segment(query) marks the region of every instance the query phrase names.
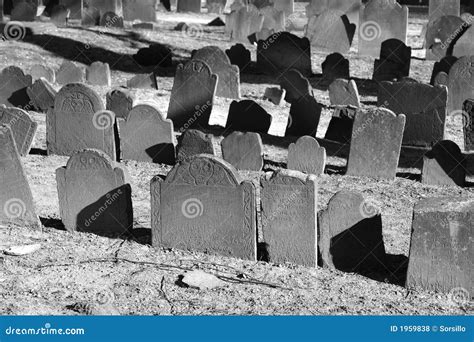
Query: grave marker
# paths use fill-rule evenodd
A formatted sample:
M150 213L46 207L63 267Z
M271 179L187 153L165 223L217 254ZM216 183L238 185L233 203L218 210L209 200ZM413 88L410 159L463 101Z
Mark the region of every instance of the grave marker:
M245 6L228 14L226 20L226 32L230 34L232 40L236 40L238 41L248 43L248 37L252 34L258 32L262 30L264 20L264 16L255 6L251 5L252 6Z
M201 0L177 0L177 11L178 13L183 12L201 13Z
M448 103L447 110L449 115L453 115L462 110L465 100L472 98L474 98L474 56L464 56L459 59L452 67L449 74L448 83Z
M334 80L339 78L344 79L350 79L349 64L349 60L345 58L339 53L332 53L326 57L322 65L322 72L324 80L326 81L329 86Z
M239 68L241 73L250 65L251 61L251 54L249 50L245 48L245 46L239 43L240 44L233 45L230 49L226 50L226 53L229 58L230 62L234 65L237 65Z
M450 55L453 47L453 45L468 27L468 25L464 20L459 17L450 15L444 15L428 23L426 34L425 46L426 50L426 60L435 60L437 61L448 55Z
M239 132L233 132L221 141L223 159L232 165L238 170L262 171L263 166L263 144L260 135L257 133L249 132L245 133Z
M0 125L8 125L10 128L13 135L18 152L22 156L26 156L29 152L34 139L38 124L34 121L31 118L27 112L19 108L11 107L7 107L3 105L0 105Z
M55 71L51 68L45 65L40 64L36 64L31 67L30 72L33 81L40 80L38 79L42 78L46 79L49 83L55 83L56 75L55 76Z
M326 149L320 146L317 140L311 136L303 136L294 143L290 144L288 150L288 156L287 169L294 170L308 174L312 174L319 176L323 174L326 166Z
M26 91L27 88L32 85L32 77L29 75L25 75L21 69L17 67L13 66L8 67L3 69L0 74L0 105L3 104L7 106L19 107L23 107L27 106L29 102L29 98Z
M181 161L199 154L216 155L216 153L212 139L212 136L204 133L198 130L188 129L190 130L185 130L183 134L178 138L178 161Z
M85 83L85 72L83 68L70 61L65 60L60 67L56 74L56 80L58 84L64 85L72 83Z
M272 116L267 113L265 109L252 100L242 100L241 102L233 101L230 106L226 125L226 129L231 129L232 131L253 132L267 134L272 122Z
M378 82L400 80L409 76L411 60L411 47L406 46L402 41L395 39L390 39L383 42L380 49L380 58L375 60L374 63L373 80Z
M53 108L54 104L54 100L57 94L56 90L49 83L46 79L40 78L33 83L33 85L27 88L27 93L34 107L42 112L46 113L50 108Z
M331 105L336 106L351 106L359 108L360 106L360 99L358 90L357 85L354 80L336 79L330 84L329 89L329 94Z
M96 61L91 64L86 70L86 77L88 82L93 85L104 86L111 87L111 77L109 64Z
M279 79L280 87L286 91L285 100L290 103L296 102L298 100L306 96L313 96L313 90L311 85L308 79L301 74L302 73L295 69L291 69L283 73Z
M431 85L438 85L435 83L437 77L439 73L444 72L445 74L446 75L442 78L446 80L446 83L441 84L437 84L440 85L448 85L447 80L450 71L452 66L457 62L458 58L454 56L447 56L443 58L438 62L435 62L432 73L430 83ZM439 83L440 79L438 79Z
M125 21L131 21L140 20L143 22L156 22L156 0L122 0L123 14Z
M322 105L316 101L312 95L306 95L291 104L289 118L285 134L285 136L297 136L297 137L306 135L315 136L317 131L322 110Z
M106 109L115 113L116 118L121 118L126 119L129 113L132 109L135 101L134 97L130 91L126 88L122 87L118 87L111 90L107 93L106 98Z

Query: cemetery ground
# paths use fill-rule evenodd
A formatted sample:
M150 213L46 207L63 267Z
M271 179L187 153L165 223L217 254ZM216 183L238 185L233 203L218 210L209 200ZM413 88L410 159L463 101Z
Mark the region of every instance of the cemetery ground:
M471 174L466 188L426 186L420 183L420 168L424 151L403 148L396 181L384 181L344 176L348 147L320 140L328 152L326 173L319 178L318 212L324 209L332 195L342 189L358 190L380 206L383 218L383 234L386 251L390 256L387 266L367 274L351 274L326 269L245 261L198 253L152 248L150 234L150 181L156 174L165 175L171 167L148 163L124 162L131 176L134 217L133 235L116 237L65 232L60 220L55 170L66 164L68 157L46 156L45 114L32 113L39 126L30 154L22 159L34 198L37 212L44 226L41 231L17 226L0 227L0 250L13 245L41 243L41 250L24 257L0 256L0 315L57 315L93 314L150 315L240 315L387 314L392 315L472 314L474 308L456 305L447 295L403 288L410 240L413 205L423 198L448 196L461 197L474 196L474 179ZM96 60L110 63L113 86L123 85L136 74L150 72L154 69L139 67L130 57L140 48L157 41L172 48L174 66L188 59L193 49L215 44L225 50L234 45L224 33L224 27L204 26L216 16L159 13L155 31L80 27L58 28L48 23L27 23L29 31L23 41L8 41L0 51L0 63L3 67L13 64L28 72L33 64L44 63L56 69L66 58L87 65ZM293 141L282 138L288 120L289 104L277 106L262 99L266 87L277 86L271 77L256 73L242 73L241 78L242 99L253 99L274 116L269 136L262 136L265 152L265 170L269 171L286 164L287 147ZM358 57L355 50L349 54L351 75L356 80L364 108L376 106L377 85L371 80L374 59ZM317 138L323 137L331 115L327 85L321 82L321 64L326 54L312 53L313 76L310 80L317 100L325 105ZM173 68L158 70L158 90L134 90L139 101L154 100L163 113L167 111L174 74ZM210 121L216 147L219 152L230 100L217 98ZM210 289L186 287L181 280L185 272L197 269L216 275L221 281L220 286ZM409 45L413 47L415 56L421 55L421 32L428 15L410 14ZM429 82L433 63L413 57L410 76L420 81ZM463 146L461 117L448 119L446 137ZM259 172L240 172L243 178L258 182ZM173 30L179 22L194 23L187 32ZM109 88L92 86L104 98ZM297 5L295 18L304 15L303 8ZM256 48L249 45L255 60Z

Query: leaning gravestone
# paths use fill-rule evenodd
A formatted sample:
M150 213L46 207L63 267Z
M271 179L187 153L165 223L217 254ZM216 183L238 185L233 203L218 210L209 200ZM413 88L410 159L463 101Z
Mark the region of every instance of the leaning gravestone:
M178 13L183 12L201 13L201 0L177 0L177 11Z
M207 126L208 124L212 109L218 80L218 76L212 73L210 67L204 62L196 60L191 60L185 65L180 64L177 68L171 93L170 103L168 110L168 118L172 120L176 129L179 130L203 126Z
M62 64L56 74L56 80L58 84L65 85L71 83L85 83L85 73L83 68L78 66L74 63L66 60Z
M262 30L264 20L264 16L260 12L255 6L251 5L252 6L244 6L237 10L233 11L227 16L226 21L226 32L230 34L231 39L247 43L248 41L248 37L252 34L258 32Z
M443 58L438 62L435 62L432 73L430 83L432 85L437 85L435 82L438 75L442 72L444 72L446 76L448 76L452 67L458 60L458 58L454 56L447 56ZM448 85L448 83L443 83L445 84L437 84L440 85Z
M319 240L318 245L323 267L337 269L348 272L357 272L363 270L373 271L382 268L386 257L382 232L382 218L375 202L364 198L362 194L354 191L342 190L334 195L329 202L327 208L319 216Z
M55 83L56 78L55 71L51 68L45 65L40 64L36 64L31 67L30 72L31 77L32 75L32 80L35 81L41 78L43 78L47 80L47 81L51 83Z
M263 166L263 144L260 135L257 133L249 132L245 133L239 132L233 132L224 139L223 139L221 143L223 159L231 164L238 170L262 171Z
M216 153L211 135L205 134L198 130L189 129L191 130L185 130L183 134L178 138L178 161L181 161L199 154L216 155Z
M309 174L313 174L319 176L323 174L326 166L326 152L325 148L321 147L316 139L311 136L303 136L294 143L290 144L288 150L288 156L287 169L294 170Z
M448 105L447 107L448 115L453 115L462 110L465 100L472 98L474 98L474 56L464 56L457 61L450 70L448 82Z
M126 119L129 113L132 109L134 104L134 97L130 91L126 88L122 87L118 87L109 91L106 95L106 109L115 113L116 118L121 118Z
M285 136L293 136L297 137L307 135L316 136L317 131L322 110L322 105L316 101L312 95L306 95L291 104L289 118L285 134Z
M173 123L169 120L165 119L158 109L151 105L145 104L141 104L134 107L129 113L125 119L119 119L117 123L120 137L122 160L133 160L142 162L157 163L172 165L175 163L175 141L173 133Z
M122 0L123 11L124 21L131 21L140 20L143 22L156 22L156 4L157 0Z
M0 74L0 105L3 104L7 106L22 107L27 106L29 102L29 98L26 91L28 87L32 85L32 77L29 75L25 75L21 69L14 66L10 66L2 70Z
M156 76L153 72L149 74L140 74L136 75L127 81L127 87L129 88L144 89L158 89L158 88Z
M95 91L83 84L72 83L65 86L60 90L55 99L54 108L48 112L46 119L47 133L47 146L48 154L53 154L70 156L76 152L88 148L94 148L105 152L112 160L116 160L115 138L114 134L115 122L115 113L106 111L100 97Z
M280 264L289 262L309 267L317 267L317 201L318 193L317 178L313 175L306 175L295 171L281 170L272 174L267 174L261 178L262 228L266 250L269 262Z
M395 0L370 0L361 10L359 33L359 54L365 56L379 57L381 44L388 39L397 39L406 44L407 40L408 16L408 7L402 6Z
M244 100L242 101L233 101L230 106L227 121L225 128L233 131L252 132L267 134L272 122L272 116L267 113L265 109L252 100Z
M19 108L11 107L7 107L3 105L0 105L0 125L9 125L13 135L18 151L21 156L25 156L29 153L38 125L35 121L33 121L27 112Z
M131 189L126 169L111 161L109 157L99 150L87 149L76 153L68 160L67 165L56 170L57 189L59 198L60 215L67 231L84 231L98 233L105 233L124 234L132 228L133 220L133 213L131 197Z
M422 200L415 205L409 256L406 286L410 288L422 288L426 290L448 292L459 290L463 290L470 294L474 293L474 287L472 279L472 251L474 251L472 222L474 222L474 198L434 198Z
M157 176L151 181L152 241L155 247L180 249L219 254L224 256L251 260L256 261L256 191L254 185L247 181L242 182L235 168L218 158L206 155L198 155L181 162L173 168L164 181Z
M460 11L460 0L429 0L429 21L433 21L442 16L450 15L455 16L460 16L461 12Z
M336 106L351 106L359 108L360 106L360 99L358 89L356 84L354 80L336 79L330 84L329 89L329 96L331 105Z
M332 53L326 57L322 65L322 74L324 79L328 85L332 83L335 79L350 79L350 64L348 59L347 59L339 53Z
M383 42L380 48L380 58L374 61L373 80L379 82L400 80L409 76L411 60L411 47L406 46L403 42L397 39L390 39Z
M35 213L34 203L32 195L15 142L11 129L8 125L0 125L0 176L1 182L0 203L2 210L0 210L0 223L7 223L13 222L23 225L28 225L39 226L39 220Z
M301 72L295 69L291 69L286 71L280 76L279 81L281 88L285 90L286 92L285 100L290 103L292 103L306 96L313 96L313 92L312 87L308 79L301 74Z
M40 78L33 83L33 85L27 88L27 93L34 107L38 110L45 113L54 106L54 100L57 94L57 92L52 86L46 79Z
M245 48L245 46L239 43L231 47L230 49L226 50L226 53L230 60L231 64L236 65L239 67L241 73L248 68L251 62L251 54L249 50Z
M216 96L233 99L240 99L240 77L239 68L231 63L227 55L218 46L208 46L193 52L192 59L205 62L211 69L211 73L217 75L218 79L216 92Z
M465 147L465 151L474 151L474 99L468 99L464 102L463 109L463 113L462 117L463 121L463 127Z
M470 25L458 16L444 15L428 23L425 42L426 52L426 60L435 60L437 61L448 55L452 54L453 45Z
M96 61L86 68L86 74L87 82L93 85L104 86L111 87L111 77L109 64Z

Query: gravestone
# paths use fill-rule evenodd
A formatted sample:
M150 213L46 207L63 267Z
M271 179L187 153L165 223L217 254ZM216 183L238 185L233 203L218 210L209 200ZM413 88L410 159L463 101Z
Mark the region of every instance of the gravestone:
M51 108L53 108L55 96L57 95L57 92L47 80L43 78L40 78L33 83L33 85L27 88L27 93L34 107L38 110L45 113Z
M429 147L443 139L446 119L446 106L448 97L448 93L446 87L436 87L426 84L417 83L383 82L379 85L378 100L378 106L387 108L397 114L406 114L406 120L405 130L403 136L403 144L408 145Z
M464 102L463 107L462 119L463 121L463 128L465 148L466 151L474 151L474 99L468 99Z
M311 0L309 5L306 8L306 15L309 19L310 17L319 15L326 10L338 10L343 12L347 16L351 23L359 25L359 13L362 5L361 0Z
M93 6L92 7L88 1L84 2L82 15L81 26L85 27L86 26L98 26L100 22L100 18L101 14L99 9Z
M346 174L352 176L362 176L380 179L386 179L390 180L395 179L399 161L406 118L404 114L396 115L391 111L384 108L379 108L365 111L359 111L355 117Z
M455 16L460 16L461 13L460 8L460 0L429 0L429 21L433 21L442 16L450 15Z
M106 27L109 28L124 28L124 21L122 17L118 15L114 12L105 12L101 17L100 22L100 26Z
M264 20L262 25L262 29L274 30L272 31L277 32L285 31L285 12L278 10L272 6L267 6L259 9L260 13L264 15Z
M139 74L135 76L128 80L127 81L127 88L146 89L158 89L157 80L156 81L156 76L153 72L149 74Z
M89 7L93 7L97 9L101 17L106 13L116 13L121 14L122 10L122 0L87 0L88 4Z
M316 101L312 95L306 95L291 104L289 118L285 134L285 136L303 136L305 135L316 136L317 131L322 110L322 105Z
M177 12L185 12L200 13L201 11L201 0L177 0Z
M442 186L446 185L451 186L457 185L462 187L465 185L466 173L466 162L465 158L457 144L449 140L443 140L434 145L433 147L423 158L422 178L421 180L423 184Z
M353 126L354 119L358 110L357 108L353 107L336 107L334 112L332 116L327 130L325 135L325 139L334 141L339 142L343 144L350 144L352 134Z
M380 49L380 58L375 60L374 63L373 80L378 82L399 80L409 76L411 60L411 47L406 46L402 41L395 39L390 39L383 42Z
M359 108L360 106L360 99L358 89L356 84L354 80L336 79L330 84L329 89L329 96L331 105L336 106L351 106Z
M473 45L474 37L474 26L470 26L455 43L453 49L453 55L458 57L474 55L474 43Z
M454 115L462 110L465 100L474 98L474 56L463 56L452 67L449 74L448 85L449 92L448 93L448 103L447 110L449 115Z
M448 15L444 15L428 23L425 42L426 54L426 60L435 60L437 61L448 55L452 55L453 46L454 44L467 28L468 24L464 20L457 16Z
M380 53L381 44L388 39L397 39L406 44L407 40L408 16L408 7L402 6L395 0L370 0L366 5L362 7L360 16L359 37L359 55L367 56L378 57Z
M58 84L64 85L72 83L85 83L85 72L83 68L70 61L65 60L60 67L56 74L56 80Z
M350 79L349 64L349 60L345 58L341 54L336 52L331 54L327 56L322 64L322 74L324 79L328 85L332 83L335 79Z
M288 156L287 169L294 170L309 174L313 174L319 176L323 174L326 166L326 152L325 148L321 147L316 139L311 136L303 136L294 143L290 144L288 150Z
M449 74L452 66L457 62L458 58L454 56L446 56L439 61L434 64L430 82L431 85L437 85L435 82L437 77L439 73L444 72L446 76L441 78L445 79ZM440 85L448 85L448 83L444 83L442 84L437 84ZM440 82L440 79L438 79L438 82Z
M227 15L226 22L226 32L230 35L232 40L240 41L245 43L248 42L248 37L252 34L261 31L263 26L264 19L264 15L254 6L244 6L237 10L233 11Z
M272 35L266 40L262 40L258 42L257 53L257 67L261 70L273 75L279 74L286 70L292 69L297 70L304 76L312 76L311 61L311 48L309 40L306 38L300 38L288 32L279 32L273 35Z
M263 144L259 134L250 132L245 133L239 132L233 132L221 141L223 159L232 165L238 170L261 171L264 165L263 158Z
M13 107L7 107L3 105L0 105L0 125L8 125L12 132L18 152L22 156L26 156L29 152L34 139L38 124L33 120L31 118L27 112L21 109Z
M442 71L436 75L436 76L433 83L434 86L446 86L447 88L449 81L449 75Z
M284 89L286 92L285 100L289 103L295 102L301 98L307 96L313 96L313 92L312 87L308 79L302 75L299 71L294 69L290 69L282 74L279 79L279 83L282 89Z
M29 75L25 75L21 69L15 66L10 66L3 69L0 73L0 105L3 104L7 106L20 107L24 107L28 105L29 99L26 90L28 87L32 85L32 77Z
M382 218L377 204L369 199L365 199L361 192L342 190L335 194L330 200L325 210L319 214L319 240L318 244L322 267L342 270L348 272L373 271L377 269L384 269L384 262L386 257L382 232Z
M56 75L55 76L55 71L51 68L45 65L40 64L36 64L31 67L30 72L31 77L32 75L32 81L34 81L38 80L42 78L46 79L49 83L55 83Z
M262 28L261 31L251 34L248 38L248 42L249 40L250 44L255 45L261 40L265 41L266 40L272 36L275 37L279 33L274 30L275 29Z
M472 295L474 288L472 280L472 252L474 248L472 224L474 220L474 198L435 198L425 199L417 203L414 208L414 216L411 231L412 231L408 264L406 287L411 288L421 288L429 291L450 292L456 289L463 289Z
M141 162L158 163L172 165L175 163L175 146L176 144L173 133L173 123L169 120L165 119L158 109L151 105L145 104L141 104L134 107L129 113L126 118L117 120L120 137L122 160L133 160Z
M218 78L218 76L212 73L210 67L204 62L195 60L191 60L185 65L180 64L177 68L171 93L170 103L168 110L168 118L172 120L176 129L180 130L208 125L209 120L212 110Z
M211 69L211 73L217 75L218 79L216 91L216 96L233 99L240 99L240 77L239 68L231 63L227 55L217 46L208 46L193 52L192 57L193 60L197 60L205 62Z
M34 203L31 191L23 167L11 129L8 125L0 125L0 168L1 182L0 203L2 210L0 212L0 223L5 224L12 222L22 225L26 225L39 226L39 220L35 213Z
M143 22L138 23L134 23L132 24L132 28L135 30L148 30L153 31L154 29L154 24L149 22Z
M156 22L156 0L122 0L123 16L125 21L131 21L140 20L143 22Z
M91 64L86 70L86 74L87 82L93 85L104 86L111 87L111 77L109 64L96 61Z
M105 110L102 100L96 92L84 84L73 83L65 86L61 89L55 98L54 105L54 109L50 110L46 116L47 138L47 148L48 154L53 154L69 156L76 152L89 148L97 149L105 152L112 160L116 159L115 139L114 135L115 121L115 113Z
M252 100L242 100L241 102L233 101L229 108L229 112L225 128L234 131L251 132L267 134L272 122L272 116L267 113L265 109Z
M245 46L239 43L240 44L233 45L230 49L226 50L226 53L230 60L231 64L236 65L238 66L241 73L249 67L251 62L251 54L249 50L245 48Z
M256 261L256 191L254 185L247 181L241 181L235 168L226 162L216 157L205 155L198 155L181 162L175 166L163 181L157 176L151 182L151 214L152 238L153 246L163 248L173 248L218 254L231 257Z
M216 155L216 153L211 135L204 133L198 130L188 129L190 130L185 130L183 134L178 138L178 161L182 161L193 156L203 154L212 155Z
M132 109L134 104L134 97L130 91L126 88L122 87L118 87L111 90L107 93L106 98L106 109L115 113L116 118L121 118L126 119L129 113Z
M69 19L80 20L82 19L83 5L83 0L59 0L59 5L62 5L69 10Z
M273 0L273 4L275 9L279 10L284 12L287 19L291 14L295 13L294 12L294 0Z
M286 90L280 88L274 87L268 87L270 88L266 88L264 95L264 99L269 101L278 106L281 106L286 95Z
M63 224L68 231L83 231L104 234L123 234L132 229L133 221L133 212L129 179L126 169L114 162L102 151L87 149L73 154L65 166L56 170L56 176L60 213Z
M206 2L207 10L208 8L208 13L212 13L219 14L223 13L226 4L226 0L207 0Z
M50 16L51 22L57 27L66 27L67 25L68 15L70 14L70 10L65 6L60 4L61 5L56 5L51 9Z
M317 178L313 175L305 175L297 171L280 170L272 174L267 174L261 178L262 226L262 231L269 262L280 264L291 263L312 267L317 267L317 203L318 191Z

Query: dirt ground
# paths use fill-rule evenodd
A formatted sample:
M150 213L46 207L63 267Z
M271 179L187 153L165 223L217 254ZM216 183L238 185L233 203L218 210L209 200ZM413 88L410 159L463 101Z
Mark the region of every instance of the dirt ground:
M150 204L149 183L154 175L167 173L171 167L134 162L125 162L132 179L134 218L134 234L128 237L105 237L82 233L69 233L63 230L60 220L54 170L66 164L67 157L45 156L45 114L31 113L39 125L31 154L22 160L44 228L40 230L14 226L0 227L0 250L13 245L40 243L42 248L35 253L24 257L0 256L0 315L64 315L89 314L154 315L334 315L347 314L394 315L473 314L472 305L456 305L448 295L416 290L409 291L403 287L409 245L413 205L422 198L444 196L474 196L474 178L469 177L467 188L425 186L420 183L420 162L423 151L404 149L397 179L393 182L344 176L348 148L324 143L329 153L326 174L319 178L318 210L323 210L333 194L342 189L357 189L379 204L382 210L384 244L391 261L386 269L364 275L344 273L332 270L246 261L204 254L152 248L150 244ZM113 86L122 85L135 74L149 72L153 69L139 67L130 57L139 49L153 42L166 43L173 51L174 65L188 58L193 49L213 44L227 50L232 45L222 27L198 26L216 18L211 15L179 15L159 12L159 19L154 31L72 27L59 29L48 23L26 23L31 32L21 41L0 41L0 68L15 64L28 72L32 65L42 63L57 68L65 58L87 65L96 60L110 63ZM288 141L282 138L288 118L289 104L279 107L261 99L266 87L276 85L272 78L259 74L242 74L242 98L256 100L274 117L270 135L263 137L265 145L265 171L286 164ZM420 34L428 16L418 13L409 17L409 43L414 49L410 76L420 81L429 82L433 63L419 58L424 56ZM354 47L349 54L351 73L358 85L364 107L373 106L376 100L376 86L371 80L374 59L359 57ZM212 290L199 290L181 286L179 276L192 269L203 270L224 279L225 286ZM135 91L139 100L154 100L166 114L173 81L173 69L159 69L159 91ZM329 107L328 93L321 81L321 64L326 55L313 52L312 61L314 76L310 79L317 100ZM217 98L210 124L224 126L230 101ZM449 118L445 136L463 146L460 118ZM196 34L186 34L172 29L181 21L197 24ZM331 109L325 108L317 137L323 137L331 115ZM222 128L215 127L209 131L215 135L216 147L221 139ZM259 174L241 172L244 178L258 181ZM302 6L298 4L295 22L304 16ZM105 99L106 88L94 87ZM248 45L255 62L256 47ZM86 307L76 303L89 303Z

